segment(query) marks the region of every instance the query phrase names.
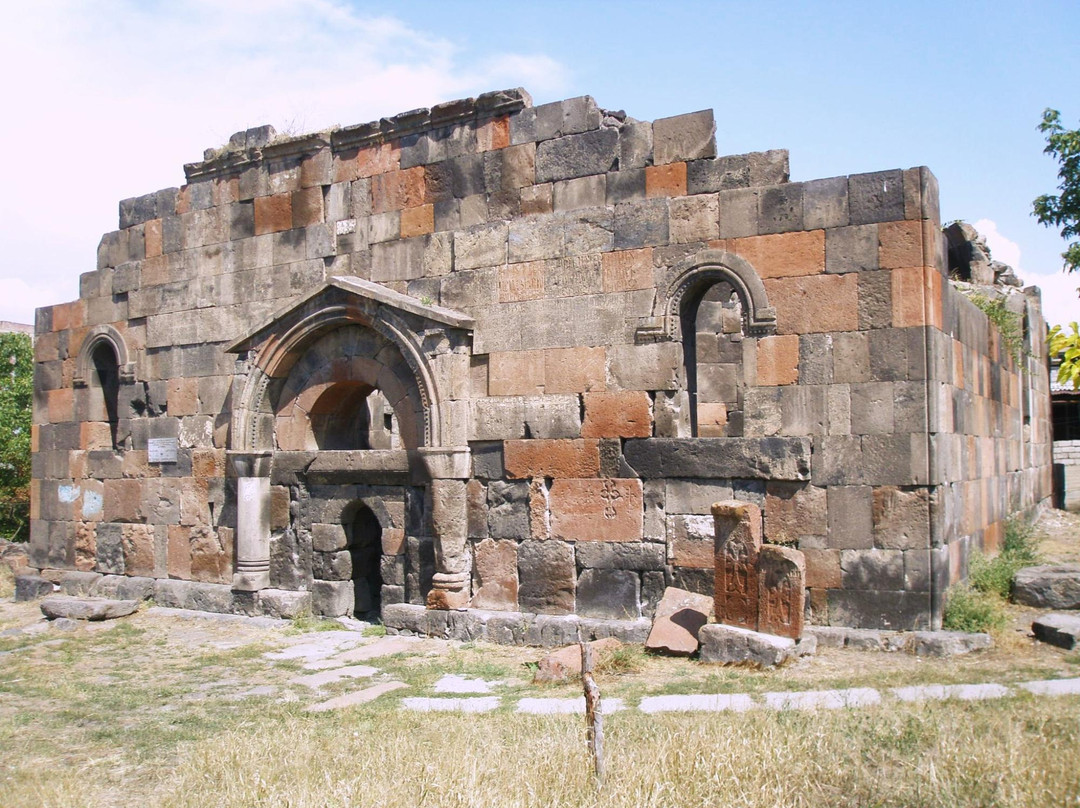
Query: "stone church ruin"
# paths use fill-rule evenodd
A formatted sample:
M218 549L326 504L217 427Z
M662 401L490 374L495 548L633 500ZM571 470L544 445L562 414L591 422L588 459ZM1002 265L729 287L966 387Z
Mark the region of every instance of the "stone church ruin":
M786 150L717 157L711 110L644 123L598 107L589 96L534 107L526 92L513 89L294 138L252 128L185 168L187 185L121 201L119 229L102 237L96 269L82 275L79 300L37 310L31 564L67 589L152 598L162 605L246 613L380 616L389 628L510 642L547 642L608 635L640 638L666 586L714 594L713 502L737 500L760 513L761 564L793 564L785 547L802 553L805 613L776 620L901 629L940 626L945 588L963 577L972 548L996 549L1008 515L1038 507L1050 494L1049 386L1037 289L1018 296L1027 352L1011 354L985 315L952 287L934 176L924 167L790 183Z

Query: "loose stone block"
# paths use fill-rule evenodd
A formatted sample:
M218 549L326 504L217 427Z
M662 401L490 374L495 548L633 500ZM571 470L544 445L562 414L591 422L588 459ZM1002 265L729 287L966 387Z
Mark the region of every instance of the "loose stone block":
M758 560L758 630L765 633L796 639L801 639L805 606L805 560L802 553L792 548L768 545L761 548Z
M713 610L713 598L672 587L668 587L664 592L663 597L657 607L651 631L645 645L647 649L677 656L688 656L696 652L699 646L698 635L701 628L706 625Z
M474 546L473 561L473 595L469 605L473 608L488 609L499 611L516 611L518 607L518 560L517 543L513 541L485 539Z
M1058 609L1080 609L1080 565L1041 565L1022 569L1017 572L1012 585L1012 599L1018 603L1039 608Z
M715 612L717 621L757 631L759 594L757 566L761 547L761 517L759 507L750 503L731 501L712 506L715 523Z
M640 541L642 537L642 485L640 480L617 480L609 479L556 479L550 489L550 504L552 515L551 528L553 537L571 541Z
M74 620L100 621L127 616L135 612L139 604L138 600L119 600L67 597L47 597L40 603L43 615L50 620L62 618Z
M699 658L702 663L725 664L751 663L764 667L776 667L796 654L796 644L793 639L761 633L741 627L717 623L704 626L699 631L700 650Z

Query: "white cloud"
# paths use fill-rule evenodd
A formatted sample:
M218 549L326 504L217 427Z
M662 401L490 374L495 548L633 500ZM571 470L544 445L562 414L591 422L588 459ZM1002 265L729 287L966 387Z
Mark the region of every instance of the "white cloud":
M168 3L145 3L134 0L37 0L6 9L0 32L0 69L6 77L5 99L10 118L0 132L0 146L6 154L0 212L7 261L0 278L23 279L27 287L50 282L53 293L43 301L34 294L33 306L77 297L79 274L96 267L95 249L101 234L117 226L117 202L124 198L183 183L182 164L201 159L203 149L222 145L234 131L265 123L301 131L360 122L493 89L526 85L538 93L558 94L568 83L567 69L543 53L471 53L446 38L412 27L389 15L366 14L339 0L174 0ZM33 320L29 291L16 307L19 321Z
M1009 239L999 232L996 222L988 219L980 219L974 223L975 229L985 237L993 258L1010 266L1020 275L1021 271L1021 250L1019 244Z

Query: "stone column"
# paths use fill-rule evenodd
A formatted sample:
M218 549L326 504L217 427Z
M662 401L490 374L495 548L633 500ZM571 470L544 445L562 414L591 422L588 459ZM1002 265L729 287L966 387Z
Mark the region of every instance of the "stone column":
M432 522L434 537L436 571L433 577L433 588L429 593L426 604L429 609L459 609L467 607L470 597L471 568L466 548L467 532L467 510L466 481L470 475L470 455L467 447L450 448L424 448L416 450L421 472L427 479L431 496Z
M237 526L235 556L235 570L232 586L234 590L254 592L269 587L270 541L270 479L271 457L269 452L230 452L229 457L237 478Z

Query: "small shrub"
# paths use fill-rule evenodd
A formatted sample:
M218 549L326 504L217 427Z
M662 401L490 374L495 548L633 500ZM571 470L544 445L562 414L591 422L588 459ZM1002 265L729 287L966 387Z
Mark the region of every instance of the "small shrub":
M637 645L624 645L602 654L594 665L594 671L597 675L612 674L621 674L638 672L643 669L645 662L644 647Z
M1022 314L1007 310L1004 299L989 297L985 295L975 293L968 296L972 303L981 310L996 327L1000 334L1004 347L1016 362L1020 362L1025 352L1024 343L1024 323Z
M1002 599L995 594L979 591L968 585L962 584L950 589L947 595L943 619L943 627L949 630L968 632L983 632L1000 630L1005 627L1007 620Z
M972 588L980 592L993 594L1005 600L1010 594L1012 581L1017 571L1025 567L1037 564L1039 560L1032 527L1017 519L1012 519L1006 522L1002 550L996 557L989 558L981 553L974 553L969 563L969 582Z

